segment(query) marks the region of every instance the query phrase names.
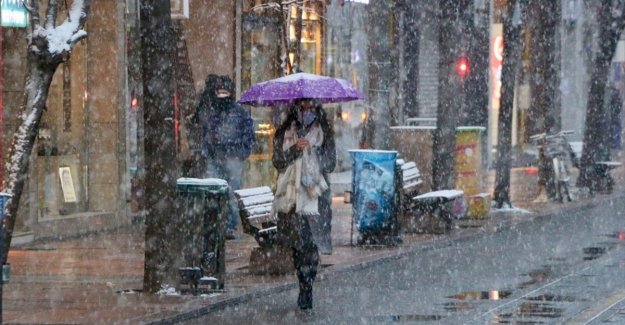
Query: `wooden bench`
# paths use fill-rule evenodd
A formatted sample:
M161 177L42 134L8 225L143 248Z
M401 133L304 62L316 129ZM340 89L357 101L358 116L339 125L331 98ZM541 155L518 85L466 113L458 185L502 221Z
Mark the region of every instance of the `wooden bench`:
M423 183L420 172L417 167L415 162L405 162L401 159L398 159L396 163L400 170L401 185L399 189L401 195L401 199L409 198L417 194L420 187Z
M453 204L458 200L463 200L464 191L458 190L439 190L437 191L428 192L414 197L412 199L415 209L421 212L424 218L430 218L427 221L429 232L439 234L444 233L452 229L454 219L459 217L455 215Z
M250 256L249 271L252 274L263 275L267 274L274 275L291 274L294 270L292 259L292 251L287 247L283 247L277 243L277 215L272 213L272 207L274 195L271 189L267 186L261 187L251 188L234 191L235 197L237 200L242 227L245 233L253 236L257 242L259 246L252 249Z
M594 184L595 186L590 187L592 193L595 188L600 189L604 188L607 193L611 193L613 189L614 181L610 174L611 170L622 166L622 163L618 162L610 161L599 161L594 163L594 172L599 176L599 180L605 182L605 184Z
M450 229L454 218L451 203L458 199L462 199L464 192L459 190L444 190L427 192L419 195L420 186L423 182L419 170L414 162L406 162L401 159L397 159L397 164L401 172L400 178L401 182L399 187L401 212L405 230L420 232L429 230L436 233L440 233ZM408 220L416 218L422 220Z
M277 216L272 213L272 204L274 199L274 195L271 189L267 186L245 189L233 191L237 200L239 209L239 213L244 233L252 235L261 247L272 247L275 242L275 236L277 232Z
M604 188L608 193L612 192L614 183L613 179L610 174L611 170L622 166L622 163L613 161L599 161L594 163L593 172L600 177L598 178L602 180L606 183L604 184L593 184L589 187L592 194L595 189ZM569 142L571 150L571 159L575 167L579 169L581 167L579 166L583 150L583 142L580 141L576 142Z

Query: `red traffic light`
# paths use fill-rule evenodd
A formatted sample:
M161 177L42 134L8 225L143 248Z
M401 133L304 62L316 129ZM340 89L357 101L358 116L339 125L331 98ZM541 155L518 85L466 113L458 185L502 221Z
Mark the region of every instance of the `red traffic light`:
M459 76L463 79L464 79L469 75L470 71L470 64L468 59L466 56L463 56L459 57L456 63L456 71Z

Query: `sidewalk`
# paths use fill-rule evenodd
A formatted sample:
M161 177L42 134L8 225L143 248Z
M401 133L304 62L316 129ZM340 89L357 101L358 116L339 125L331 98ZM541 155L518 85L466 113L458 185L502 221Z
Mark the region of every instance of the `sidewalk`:
M76 239L28 245L11 249L9 256L12 274L10 282L4 286L3 319L6 324L122 324L157 323L170 324L202 314L229 304L238 303L275 292L296 288L296 280L293 275L281 276L260 276L250 275L247 269L250 251L256 244L250 236L240 235L238 240L226 242L226 292L200 296L184 296L146 295L141 293L143 269L143 230L139 225L112 233L99 234ZM606 200L617 197L625 198L625 167L613 172L617 185L612 195L597 195L593 198L580 194L571 203L534 203L532 196L523 192L530 184L531 177L524 177L525 170L516 170L521 176L513 178L513 198L515 206L533 212L509 211L491 212L487 218L476 220L464 220L458 223L460 227L445 235L424 235L406 234L402 236L404 243L398 247L372 247L350 246L350 230L351 206L343 203L341 196L333 199L333 231L334 253L329 256L322 256L322 271L319 279L383 262L425 247L441 244L447 241L490 233L538 218L600 204Z

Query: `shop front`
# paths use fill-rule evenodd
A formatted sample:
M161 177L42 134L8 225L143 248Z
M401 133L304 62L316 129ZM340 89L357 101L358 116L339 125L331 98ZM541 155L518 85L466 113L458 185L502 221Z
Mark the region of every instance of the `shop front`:
M14 243L40 238L57 237L119 226L131 222L125 208L125 161L122 156L125 149L119 140L126 133L122 127L125 115L122 109L125 100L124 77L121 67L125 65L123 27L123 3L99 1L92 4L87 29L89 37L77 44L72 53L59 65L50 87L46 110L43 114L32 155L27 184L21 199L15 230ZM6 163L14 132L20 124L24 82L26 75L26 28L16 26L15 8L24 10L21 1L2 0L2 15L4 24L6 15L11 15L11 25L2 30L3 43L2 124L2 138L3 158ZM58 21L64 20L68 10L63 6L59 11ZM24 13L26 25L29 18Z
M293 44L296 39L295 28L297 13L293 6L289 15L288 33L284 34L284 29L280 26L284 18L278 11L267 9L267 1L260 1L250 2L246 1L241 4L241 13L240 22L241 26L240 41L241 54L240 89L244 91L254 84L281 77L285 70L280 57L285 53L281 44L281 36L288 37L289 43ZM276 172L271 162L273 135L280 122L281 116L285 108L276 108L261 107L250 108L255 124L257 143L256 148L246 163L244 178L244 186L249 187L265 185L272 185L276 179ZM299 70L305 72L322 74L322 25L320 17L320 13L323 7L320 3L313 1L306 1L302 13L302 25ZM293 65L295 58L295 49L291 46L288 51L289 66Z

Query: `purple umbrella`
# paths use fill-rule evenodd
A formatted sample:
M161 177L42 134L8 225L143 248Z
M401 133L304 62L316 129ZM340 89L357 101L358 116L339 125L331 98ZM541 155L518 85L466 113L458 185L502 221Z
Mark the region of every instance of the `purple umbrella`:
M323 103L333 103L364 99L364 95L346 80L323 76L305 73L297 73L291 75L255 84L242 94L241 98L237 103L255 106L275 106L283 104L291 104L294 100L306 98L316 99Z

